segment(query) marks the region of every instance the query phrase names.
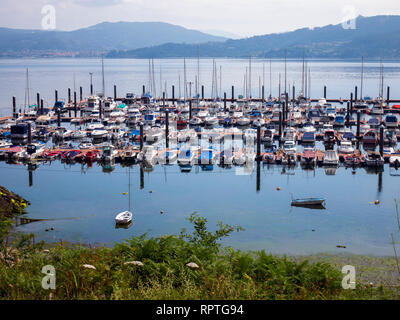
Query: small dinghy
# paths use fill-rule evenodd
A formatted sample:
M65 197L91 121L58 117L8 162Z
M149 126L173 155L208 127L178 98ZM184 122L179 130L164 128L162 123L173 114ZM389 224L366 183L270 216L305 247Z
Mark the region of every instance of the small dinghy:
M115 220L117 225L129 224L132 220L132 213L129 211L125 211L120 213L115 217Z
M325 203L325 199L321 198L306 198L302 199L292 199L291 206L300 206L304 207L313 206L321 206Z

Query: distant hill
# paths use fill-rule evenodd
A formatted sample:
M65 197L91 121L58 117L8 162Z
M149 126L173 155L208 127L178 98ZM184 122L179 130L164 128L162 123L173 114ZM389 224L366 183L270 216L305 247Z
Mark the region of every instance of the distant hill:
M48 53L53 51L61 54L64 52L73 52L79 55L90 52L104 52L112 50L125 50L157 45L170 42L179 43L189 43L193 44L211 41L223 41L227 39L223 37L210 35L199 31L187 29L180 26L159 22L119 22L115 23L105 22L90 27L68 32L63 31L26 30L18 29L0 28L0 55L11 55L22 56L31 54Z
M370 58L400 58L400 16L383 16L365 17L359 16L356 20L356 29L344 29L341 23L336 25L329 25L312 29L305 28L290 32L264 35L235 40L227 40L223 42L209 42L200 44L200 56L205 57L283 57L286 51L288 57L299 58L304 52L307 57L322 58L358 58L362 56ZM171 42L162 45L118 52L114 51L109 53L108 57L138 58L197 57L197 45L181 44Z

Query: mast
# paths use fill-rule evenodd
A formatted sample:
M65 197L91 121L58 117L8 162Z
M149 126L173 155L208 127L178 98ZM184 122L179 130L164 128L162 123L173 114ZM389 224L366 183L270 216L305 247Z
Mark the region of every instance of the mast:
M187 92L187 85L186 70L186 60L184 57L184 99L186 102Z
M301 93L304 97L304 50L303 52L303 68L301 74Z
M362 55L361 71L361 77L360 92L360 100L363 101L363 74L364 62L364 58Z
M285 95L287 92L287 51L285 48L285 73L284 77L285 85Z
M25 109L26 107L26 102L28 105L28 109L30 105L30 96L29 79L29 72L27 67L26 72L26 83L25 100Z
M199 64L200 53L199 44L197 47L197 82L196 91L196 95L198 95L200 90L200 62Z
M220 77L219 92L219 97L222 97L222 90L221 92L222 88L222 67L220 64L220 72L219 77Z
M251 72L251 57L250 55L249 62L249 96L250 100L252 97L252 93L251 78L252 77Z
M269 82L270 86L270 98L272 98L272 59L270 59L270 84Z
M105 98L105 84L104 69L104 55L102 55L102 61L101 59L102 65L102 93Z

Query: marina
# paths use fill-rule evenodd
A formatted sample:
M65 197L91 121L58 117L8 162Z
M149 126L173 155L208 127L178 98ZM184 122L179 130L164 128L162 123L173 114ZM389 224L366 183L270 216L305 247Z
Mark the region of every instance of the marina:
M217 89L214 79L211 91L204 85L197 85L182 96L181 84L173 86L153 97L148 85L139 85L139 94L125 93L116 85L112 85L111 96L95 92L92 84L86 97L83 88L53 89L53 98L44 103L40 93L35 94L36 103L25 109L18 105L19 97L13 97L6 112L2 109L0 136L0 162L4 184L33 199L28 215L34 223L19 224L17 229L35 233L36 238L51 241L82 241L89 243L112 244L133 235L175 233L187 225L184 217L198 210L211 221L221 220L242 225L247 231L242 235L234 235L228 244L243 249L266 249L278 253L312 253L326 251L340 252L339 243L346 242L347 252L371 254L392 254L392 246L386 238L393 226L394 208L400 166L398 101L391 96L389 84L374 98L360 97L358 85L352 87L348 98L329 98L327 85L320 86L320 98L308 96L303 88L292 85L289 94L280 83L274 96L266 93L266 86L260 84L258 97L247 94L233 85L226 86L229 90ZM74 202L70 209L61 204L60 211L55 206L65 197ZM132 179L132 192L127 192L127 175ZM335 231L348 218L352 219L350 225ZM350 228L358 230L352 238ZM127 211L127 196L132 203ZM60 92L67 92L66 98L61 98ZM254 219L246 218L253 211ZM46 231L53 226L54 232ZM53 220L56 211L60 214ZM379 211L381 218L374 216ZM77 205L81 212L76 214Z

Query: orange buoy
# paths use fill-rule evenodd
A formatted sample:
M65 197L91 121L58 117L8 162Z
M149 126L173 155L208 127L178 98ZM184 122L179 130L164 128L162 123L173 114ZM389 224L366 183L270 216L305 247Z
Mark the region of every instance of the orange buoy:
M277 187L277 190L280 191L282 189L279 187Z
M352 174L355 175L356 173L356 171L352 171Z
M381 202L379 200L375 200L374 204L375 202L375 205L377 205Z

